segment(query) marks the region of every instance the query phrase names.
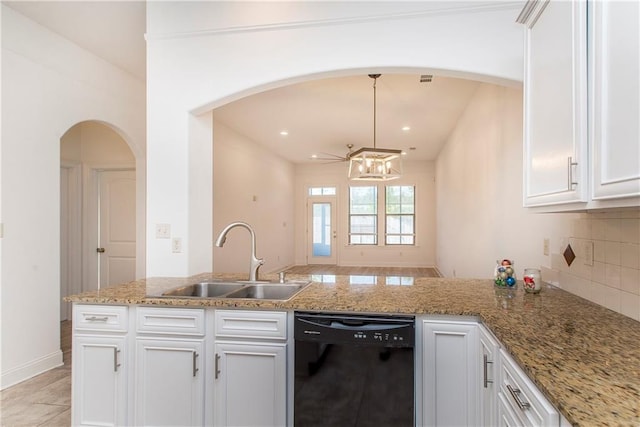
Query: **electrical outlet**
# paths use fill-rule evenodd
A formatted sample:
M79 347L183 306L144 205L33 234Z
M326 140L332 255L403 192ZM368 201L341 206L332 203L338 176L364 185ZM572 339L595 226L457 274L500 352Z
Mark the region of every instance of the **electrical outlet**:
M182 253L182 239L178 237L176 237L172 239L172 252L175 253Z
M170 238L171 234L171 228L170 224L156 224L156 238L159 239L166 239Z
M543 243L543 255L545 256L549 256L550 248L549 250L550 243L550 239L548 238L544 238Z
M593 241L587 241L583 243L584 264L589 266L593 266L594 260L594 245Z

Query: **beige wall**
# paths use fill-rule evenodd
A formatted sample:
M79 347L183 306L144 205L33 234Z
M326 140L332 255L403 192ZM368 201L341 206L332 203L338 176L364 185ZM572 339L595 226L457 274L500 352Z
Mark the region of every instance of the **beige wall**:
M294 168L292 164L268 151L234 130L214 120L213 169L213 244L221 230L230 222L243 221L251 225L257 236L257 256L266 260L260 272L275 272L293 263L294 221ZM250 234L244 229L234 229L230 233L223 248L213 248L213 272L249 272Z
M113 130L106 125L92 121L77 124L68 130L61 138L61 153L60 157L62 161L75 162L96 165L125 166L135 168L135 158L126 141Z

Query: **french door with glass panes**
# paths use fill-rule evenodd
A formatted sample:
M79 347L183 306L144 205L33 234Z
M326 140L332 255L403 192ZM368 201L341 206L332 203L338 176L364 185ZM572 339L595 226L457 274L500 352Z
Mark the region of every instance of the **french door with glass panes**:
M337 225L336 218L335 197L314 197L309 199L308 204L308 218L307 239L308 245L307 264L328 264L335 265L337 261L336 229Z

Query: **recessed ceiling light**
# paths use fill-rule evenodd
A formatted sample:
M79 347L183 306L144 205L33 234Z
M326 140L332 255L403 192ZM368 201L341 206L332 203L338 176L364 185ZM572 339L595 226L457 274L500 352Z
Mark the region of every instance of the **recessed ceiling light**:
M317 154L313 154L312 153L311 158L316 159L318 157Z
M403 126L402 128L402 132L403 131L407 132L411 130L410 126Z
M405 155L406 157L407 153L407 152L403 150L401 153L401 155Z
M282 130L280 133L281 136L287 136L289 134L287 130Z

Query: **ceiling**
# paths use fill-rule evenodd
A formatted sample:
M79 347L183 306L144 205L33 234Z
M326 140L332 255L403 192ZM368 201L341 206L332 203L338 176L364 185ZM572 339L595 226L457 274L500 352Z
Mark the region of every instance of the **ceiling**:
M295 163L324 161L310 158L314 154L322 158L347 155L347 144L353 144L354 149L373 146L373 80L364 74L310 81L267 91L238 100L215 110L214 117L240 133ZM479 82L436 75L431 82L420 83L420 72L415 74L384 74L377 80L376 144L378 148L397 148L407 151L407 160L428 160L435 159L477 87ZM142 81L146 78L146 43L144 37L146 25L146 6L144 1L94 1L2 1L6 5L129 73ZM288 131L288 136L281 136L280 131Z

